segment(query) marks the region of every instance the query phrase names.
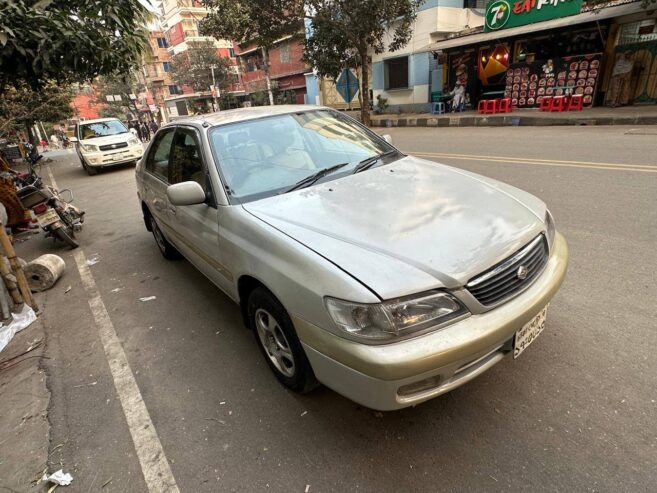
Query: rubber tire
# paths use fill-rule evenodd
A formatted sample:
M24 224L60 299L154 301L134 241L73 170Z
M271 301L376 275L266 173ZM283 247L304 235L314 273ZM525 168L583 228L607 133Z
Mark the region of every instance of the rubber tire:
M149 212L148 217L151 226L151 230L153 234L158 249L166 260L179 260L182 256L178 250L165 238L158 225L154 217ZM158 239L157 234L159 234L161 238L161 243Z
M99 169L90 166L85 163L84 159L81 158L80 160L83 168L87 173L90 176L94 176L98 174L99 173Z
M79 244L74 238L66 232L64 227L60 227L52 231L54 236L65 243L73 249L78 248Z
M259 348L266 362L278 380L287 387L299 393L306 393L311 391L319 385L297 335L291 320L281 303L266 289L259 286L250 293L247 304L247 309L249 326L252 330ZM280 372L271 361L260 340L255 323L255 314L259 307L267 311L276 319L286 338L294 357L297 370L292 377L288 377Z

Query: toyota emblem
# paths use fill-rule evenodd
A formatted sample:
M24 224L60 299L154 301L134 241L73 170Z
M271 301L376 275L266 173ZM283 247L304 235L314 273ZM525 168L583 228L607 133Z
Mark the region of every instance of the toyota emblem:
M529 273L529 271L527 267L523 265L521 265L518 269L516 273L517 278L521 280L522 280L526 279Z

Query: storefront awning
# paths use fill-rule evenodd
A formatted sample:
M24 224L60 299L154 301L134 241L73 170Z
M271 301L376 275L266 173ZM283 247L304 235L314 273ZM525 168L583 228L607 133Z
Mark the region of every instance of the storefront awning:
M637 13L642 11L641 2L637 1L631 3L584 12L577 15L564 17L543 22L525 25L493 32L488 32L469 35L434 42L417 51L418 53L448 49L493 41L504 41L506 38L558 28L613 18Z

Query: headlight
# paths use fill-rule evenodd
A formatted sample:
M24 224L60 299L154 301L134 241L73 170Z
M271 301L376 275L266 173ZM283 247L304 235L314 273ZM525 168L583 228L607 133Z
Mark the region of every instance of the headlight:
M130 146L142 144L141 143L136 137L130 137L127 142Z
M434 291L420 295L398 299L376 304L367 304L355 303L327 297L325 301L329 314L344 336L365 342L375 343L390 342L396 338L440 325L461 315L468 313L456 298L447 293Z
M554 220L552 215L549 210L546 209L545 219L546 229L546 235L548 243L549 248L551 251L555 235L556 229Z
M81 149L85 152L91 153L92 152L98 152L98 146L89 144L81 144Z

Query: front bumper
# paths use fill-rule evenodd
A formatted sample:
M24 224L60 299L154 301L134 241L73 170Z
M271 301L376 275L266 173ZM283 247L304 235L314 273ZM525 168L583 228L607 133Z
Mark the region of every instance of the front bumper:
M394 410L417 404L449 391L473 379L501 360L512 348L513 335L543 309L555 295L565 276L568 260L568 246L563 236L557 232L554 242L554 246L545 269L529 288L511 300L486 313L474 315L430 334L388 345L371 346L344 339L294 316L292 320L316 376L320 382L358 403L377 410Z
M133 146L113 151L100 152L82 154L87 166L96 167L104 167L124 164L130 162L135 161L141 158L144 152L143 147L141 144Z

